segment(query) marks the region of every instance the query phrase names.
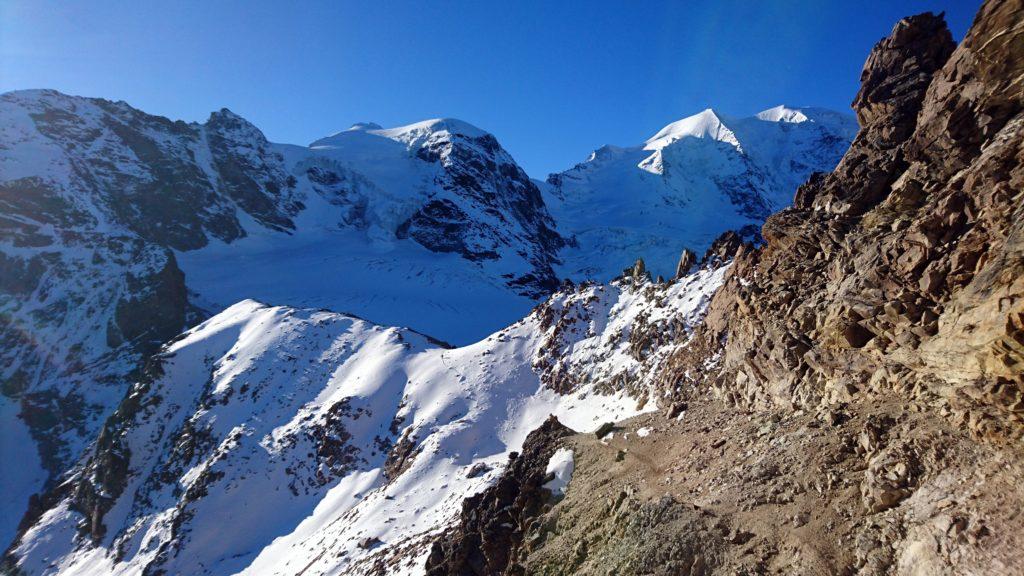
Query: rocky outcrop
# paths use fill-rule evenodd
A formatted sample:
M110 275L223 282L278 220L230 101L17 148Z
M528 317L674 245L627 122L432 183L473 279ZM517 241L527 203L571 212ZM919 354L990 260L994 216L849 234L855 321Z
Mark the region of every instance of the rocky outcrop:
M544 473L551 457L560 444L560 439L573 433L552 416L528 436L520 454L512 453L506 469L494 485L464 502L460 520L456 527L435 541L427 561L426 572L428 576L465 575L491 576L502 574L523 574L522 568L516 560L527 536L544 530L533 521L552 503L552 493L543 485L549 480Z
M690 250L684 248L676 268L674 278L678 279L686 275L689 271L696 263L697 259L695 254Z
M701 259L701 265L705 267L712 266L719 266L731 261L739 254L741 250L750 251L754 249L754 242L746 239L735 231L727 231L718 237L712 244ZM758 234L754 241L758 241L760 237Z
M532 368L544 386L561 394L571 393L591 385L606 395L624 391L644 406L651 397L652 383L672 350L685 345L685 337L700 322L711 296L718 287L726 271L721 262L713 259L706 262L704 267L671 282L652 282L640 259L634 267L626 269L622 278L608 285L589 283L565 287L537 306L533 312L542 342L532 360Z
M188 320L189 307L184 275L178 267L173 252L167 250L163 266L147 275L139 276L129 273L125 279L126 293L117 303L112 324L108 325L107 340L112 349L126 343L144 354L153 353L164 343L180 333Z
M739 252L725 286L715 295L701 339L721 358L709 382L725 399L743 406L812 408L893 392L967 428L981 438L1019 440L1024 432L1024 217L1021 192L1024 181L1024 98L1018 81L1024 70L1020 31L1023 18L1020 1L986 2L965 40L955 49L941 17L925 14L903 20L874 48L863 71L863 86L854 104L863 129L834 173L810 179L797 194L795 206L770 217L763 228L764 248ZM700 358L679 356L677 366L665 373L666 393L686 396L682 375Z
M816 195L813 205L836 214L860 215L883 198L893 181L906 167L904 144L913 133L925 93L936 71L943 66L956 46L941 17L926 13L899 21L890 36L877 44L868 59L861 77L862 86L853 103L861 129L839 166L819 184L823 188L837 193Z
M551 265L558 263L558 253L566 242L555 230L555 226L538 188L491 134L466 135L451 131L447 138L429 138L416 152L423 160L438 162L444 170L444 180L438 184L454 198L428 201L408 220L399 227L398 236L411 238L430 250L440 252L457 252L470 261L497 260L515 248L522 252L531 268L526 274L506 276L510 286L530 297L541 298L555 290L559 282ZM470 216L466 210L471 210L477 216ZM489 216L481 219L480 211Z
M472 240L474 223L470 216L450 200L433 200L420 208L413 216L398 227L396 234L399 239L411 238L428 249L437 252L454 252L469 260L496 260L500 255L493 249L497 246L482 246Z

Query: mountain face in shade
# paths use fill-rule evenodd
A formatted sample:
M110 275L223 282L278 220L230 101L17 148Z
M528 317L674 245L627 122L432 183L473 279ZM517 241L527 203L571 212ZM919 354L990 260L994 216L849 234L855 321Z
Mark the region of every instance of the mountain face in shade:
M769 214L790 204L794 190L814 172L830 171L838 162L858 129L853 117L817 108L791 108L777 106L748 118L733 118L709 109L666 126L641 145L630 147L605 146L595 151L588 160L567 171L549 176L544 197L562 232L574 245L562 254L563 264L559 269L564 276L609 279L619 273L624 265L641 255L654 274L672 276L683 246L701 254L724 229L742 230L751 238Z

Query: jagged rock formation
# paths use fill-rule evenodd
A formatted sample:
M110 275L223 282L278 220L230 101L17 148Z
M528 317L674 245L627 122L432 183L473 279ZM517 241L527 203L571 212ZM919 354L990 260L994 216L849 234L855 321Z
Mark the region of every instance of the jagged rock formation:
M534 523L536 518L553 500L552 492L544 486L547 481L546 468L561 439L573 432L552 416L528 436L520 453L513 453L500 479L486 490L469 498L464 502L462 514L456 529L444 535L435 542L427 559L426 572L428 576L443 576L521 574L523 569L515 561L527 535L536 534L539 528Z
M527 574L677 574L790 573L813 574L1018 574L1024 571L1024 532L1017 504L1024 496L1024 229L1024 4L1018 0L986 1L964 41L956 47L940 15L924 14L902 20L869 56L854 106L862 127L852 146L833 173L815 175L797 192L794 206L769 217L763 228L764 245L744 244L740 237L724 238L712 255L734 258L723 287L715 293L704 324L661 364L659 400L671 418L642 417L609 442L578 434L563 440L577 451L577 468L565 500L528 521L547 531L518 561Z
M690 249L685 248L681 254L676 268L676 272L674 278L678 279L687 274L696 262L696 256Z

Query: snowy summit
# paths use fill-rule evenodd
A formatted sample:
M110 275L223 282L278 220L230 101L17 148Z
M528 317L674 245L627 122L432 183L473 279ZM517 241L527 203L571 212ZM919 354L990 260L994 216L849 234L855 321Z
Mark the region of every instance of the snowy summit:
M620 272L624 263L641 255L654 273L671 277L683 246L701 254L724 229L742 230L752 238L767 215L789 204L797 187L814 172L831 170L838 162L858 129L855 119L850 116L815 108L791 108L777 106L750 117L734 118L709 109L667 125L638 147L606 146L594 152L588 160L564 172L549 176L543 191L560 233L574 241L575 246L564 251L560 273L569 277L607 280Z

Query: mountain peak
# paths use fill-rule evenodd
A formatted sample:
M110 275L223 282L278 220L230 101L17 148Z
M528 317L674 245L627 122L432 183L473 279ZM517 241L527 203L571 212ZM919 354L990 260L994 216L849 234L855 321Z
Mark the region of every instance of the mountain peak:
M0 95L6 98L24 100L37 100L47 96L51 97L56 96L66 97L69 96L53 89L22 89L5 92Z
M644 150L659 150L676 141L687 137L708 138L738 146L739 143L732 131L725 125L721 116L710 107L701 112L669 124L644 143Z
M348 128L345 132L366 131L381 130L384 128L382 126L376 123L372 122L357 122Z
M788 107L782 104L760 112L755 116L761 120L775 122L779 122L798 123L808 121L809 119L802 109Z
M351 137L358 137L363 134L389 139L410 146L414 146L436 134L446 133L452 135L457 135L469 138L477 138L489 135L489 133L467 122L453 118L436 118L391 128L384 128L374 122L359 122L353 125L348 129L317 140L309 145L314 148L335 146Z
M411 135L417 137L435 133L446 132L451 134L474 138L485 136L487 132L467 122L453 118L436 118L380 131L382 135L398 139Z
M218 110L211 113L207 121L208 122L244 122L248 123L244 118L225 107Z
M221 134L233 134L232 139L238 141L255 142L268 144L264 134L253 124L243 117L226 108L211 113L205 124L206 128Z

